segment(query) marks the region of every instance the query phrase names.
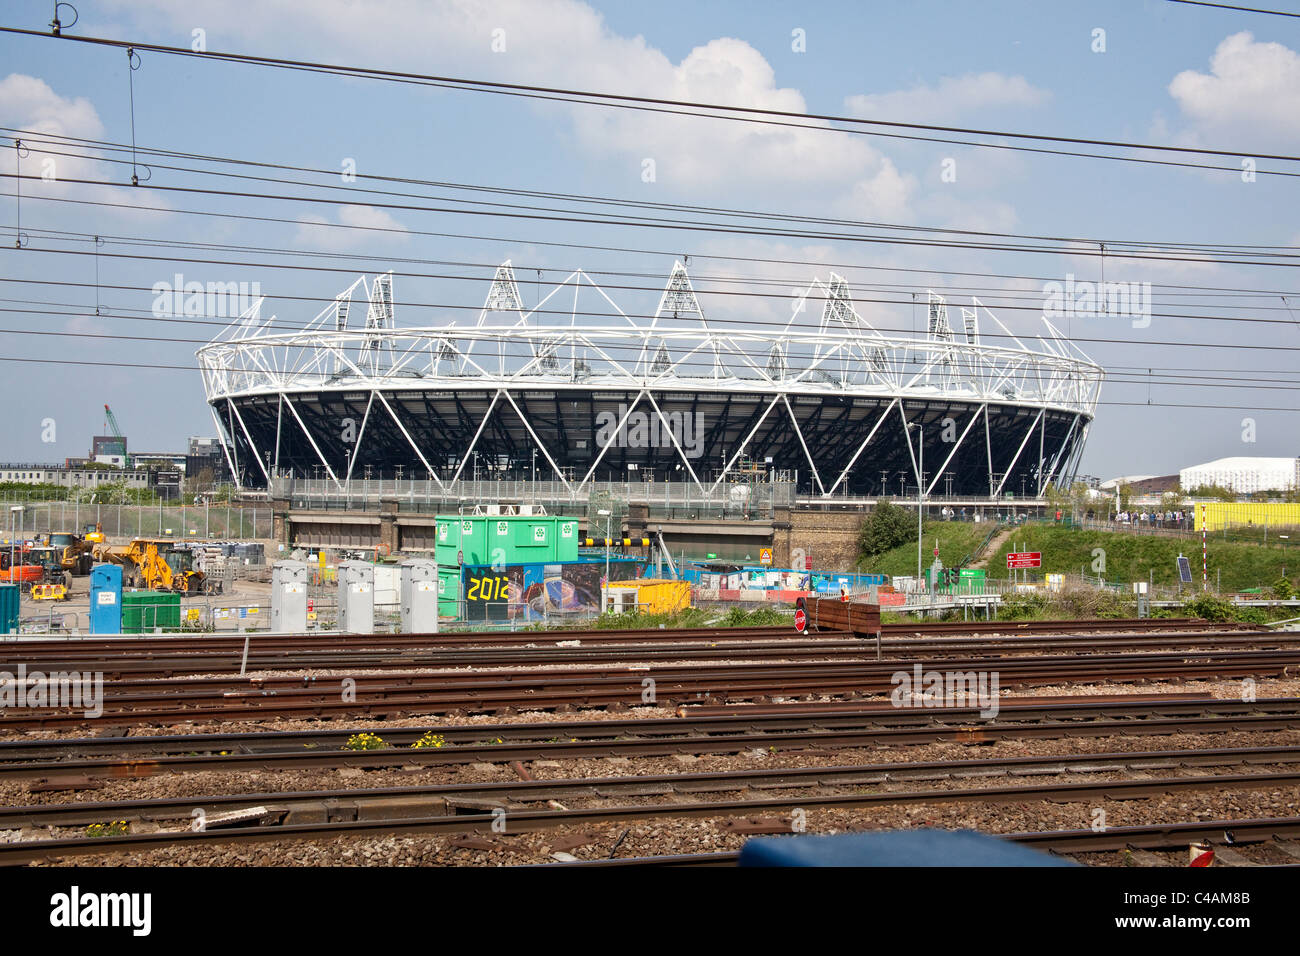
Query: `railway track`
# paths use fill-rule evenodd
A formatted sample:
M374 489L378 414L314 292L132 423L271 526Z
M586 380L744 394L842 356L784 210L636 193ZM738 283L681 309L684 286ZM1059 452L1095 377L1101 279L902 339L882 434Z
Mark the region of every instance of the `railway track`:
M350 767L374 768L511 762L516 760L670 756L676 754L734 754L752 750L823 751L942 742L981 744L1006 739L1213 734L1235 731L1267 732L1300 729L1300 698L1263 699L1251 702L1201 699L1077 704L1066 698L1060 704L1004 706L995 720L982 720L975 708L944 708L806 715L768 714L737 716L399 727L377 731L389 747L365 751L342 749L356 730L177 735L130 738L32 739L0 742L0 779L43 781L49 789L92 789L105 781L200 771L266 771ZM428 732L443 737L443 747L412 749L410 745Z
M20 659L0 655L10 670L20 665L44 672L67 670L89 671L117 681L284 670L401 670L419 667L451 669L670 661L781 661L938 659L965 656L1063 652L1092 656L1108 653L1210 650L1300 650L1300 632L1243 632L1217 630L1174 634L1064 635L1048 639L1022 638L893 638L879 643L827 636L811 640L790 635L779 641L680 641L648 638L636 644L549 646L534 642L522 646L448 649L408 648L381 650L255 650L245 657L239 652L175 654L158 649L133 654L130 650L83 652L79 647L45 657L30 653Z
M288 817L305 812L349 814L352 820L381 814L400 815L428 809L434 801L463 798L524 804L575 798L604 798L614 795L654 796L751 791L855 787L920 780L928 782L1003 777L1106 773L1216 767L1300 766L1300 746L1100 753L768 769L493 782L453 783L417 786L193 796L175 798L42 804L0 808L0 830L27 827L74 827L108 820L137 821L191 820L195 807L210 815L267 806L288 807Z
M1275 773L1231 774L1075 782L910 791L796 795L767 798L619 805L572 809L510 809L504 818L509 832L517 833L571 826L591 826L654 819L729 817L796 810L859 809L883 805L951 803L956 802L998 803L1038 801L1067 802L1113 799L1130 799L1201 790L1243 790L1293 787L1300 783L1300 767ZM496 833L503 817L499 811L334 821L267 825L261 816L257 825L228 828L19 841L0 844L0 865L13 865L77 855L148 851L159 847L271 842L418 834ZM1116 845L1077 836L1049 844L1051 848ZM1300 819L1292 818L1287 825L1300 832ZM1182 824L1173 826L1195 828L1204 833L1204 825ZM1020 840L1041 847L1044 841Z
M8 654L21 654L29 649L38 654L49 654L60 648L115 652L141 648L145 652L160 648L190 652L242 650L246 637L261 648L293 650L305 647L355 648L516 646L537 642L580 640L610 644L633 643L670 634L674 640L744 641L789 638L794 634L793 626L780 626L624 629L577 629L457 631L432 634L355 634L324 632L289 634L253 631L248 634L184 634L161 636L72 637L46 640L8 641L0 644ZM1200 630L1235 631L1263 630L1259 626L1237 623L1213 623L1194 618L1140 619L1102 619L1059 621L1000 621L883 623L883 636L939 636L947 634L981 635L1086 634L1196 631ZM804 638L844 638L850 632L831 630L806 634Z
M165 724L213 719L322 718L339 716L492 712L654 704L717 703L785 697L813 697L887 694L896 687L895 674L925 667L918 659L757 663L732 662L722 666L625 664L598 668L471 670L363 675L173 678L106 682L98 726ZM1300 649L1274 650L1215 650L1133 654L946 658L941 662L945 672L996 674L1001 688L1065 683L1283 677L1300 669ZM0 713L0 731L78 725L89 722L84 711L29 707Z
M1300 863L1300 817L1225 819L1186 823L1109 827L1101 832L1085 829L998 834L1001 838L1058 855L1072 856L1130 850L1153 851L1184 851L1190 843L1203 843L1215 847L1235 847L1245 845L1272 845ZM735 866L739 860L739 850L708 853L586 860L574 862L543 864L552 867L593 867L626 866L632 867Z

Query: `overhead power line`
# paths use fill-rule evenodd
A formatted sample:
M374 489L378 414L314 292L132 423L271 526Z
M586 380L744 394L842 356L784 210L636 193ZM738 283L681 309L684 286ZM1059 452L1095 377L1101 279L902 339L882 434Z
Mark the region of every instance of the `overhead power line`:
M1045 143L1158 152L1164 154L1263 159L1285 162L1300 162L1300 156L1267 153L1262 151L1154 144L862 118L832 114L813 113L495 81L224 52L62 33L54 34L12 27L0 27L0 32L43 39L59 39L88 44L240 64L525 97L605 107L669 113L707 118L899 138L924 138L884 130L921 131ZM1016 151L1046 151L1039 147L1024 147L1007 143L958 141L936 136L933 141ZM1102 154L1087 154L1089 158L1170 164L1166 161ZM810 121L837 125L821 126L796 121ZM1239 172L1239 168L1216 167Z

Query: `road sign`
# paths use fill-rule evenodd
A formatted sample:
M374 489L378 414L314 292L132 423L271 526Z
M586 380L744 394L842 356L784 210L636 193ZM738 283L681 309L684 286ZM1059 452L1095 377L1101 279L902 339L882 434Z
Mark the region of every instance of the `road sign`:
M765 565L771 565L773 562L773 548L760 548L760 564Z
M795 610L794 621L796 631L800 633L804 633L806 629L806 613L801 607Z
M1009 552L1007 556L1007 569L1013 569L1034 568L1041 567L1041 552Z
M805 557L805 570L812 571L813 565L811 557Z

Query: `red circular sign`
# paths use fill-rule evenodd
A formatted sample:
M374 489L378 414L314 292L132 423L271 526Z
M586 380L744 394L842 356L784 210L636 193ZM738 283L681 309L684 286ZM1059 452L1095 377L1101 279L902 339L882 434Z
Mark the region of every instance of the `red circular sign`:
M806 628L806 612L801 608L795 610L794 621L795 627L798 632L804 632Z

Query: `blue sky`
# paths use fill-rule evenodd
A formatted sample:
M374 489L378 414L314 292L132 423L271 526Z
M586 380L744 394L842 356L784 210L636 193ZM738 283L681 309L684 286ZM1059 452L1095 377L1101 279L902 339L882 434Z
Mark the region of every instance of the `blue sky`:
M197 27L211 49L517 82L1052 135L1300 154L1300 20L1156 2L778 3L366 2L83 0L73 33L188 46ZM1061 237L1287 246L1300 245L1300 181L1057 157L811 131L766 133L712 120L662 118L489 95L252 68L147 54L135 76L136 140L142 145L333 169L354 158L360 171L426 179ZM29 397L0 426L0 459L50 461L84 454L109 402L136 450L179 448L187 435L213 433L189 342L145 343L83 337L88 333L206 339L215 328L130 320L125 309L149 310L149 287L179 271L198 281L257 281L280 319L301 324L316 308L286 296L330 297L385 256L490 264L512 258L530 303L536 268L553 282L574 268L667 275L674 253L690 253L693 274L805 284L830 265L748 264L717 257L744 256L839 264L852 283L930 284L960 305L978 285L982 299L1018 333L1039 327L1031 313L998 311L999 295L1038 296L1045 280L1096 276L1096 259L520 221L370 208L359 193L346 221L499 238L483 241L312 228L313 216L338 220L339 208L59 183L43 195L168 207L160 213L24 199L21 217L35 248L14 251L12 179L0 201L0 278L94 283L94 259L36 251L91 245L51 241L42 230L347 253L339 273L109 259L140 250L112 241L101 247L100 283L135 288L99 291L109 315L51 316L29 311L93 311L95 288L0 282L0 298L76 304L76 308L0 301L4 357L168 364L174 371L3 362L12 393ZM1297 455L1297 416L1293 391L1300 336L1300 293L1292 269L1107 259L1107 278L1154 283L1155 311L1201 314L1200 320L1158 317L1144 330L1112 317L1072 321L1082 349L1112 371L1081 468L1092 475L1161 474L1223 455ZM130 139L125 53L81 44L0 36L0 125L120 142ZM414 271L453 273L479 281L398 279L397 298L465 308L398 310L399 325L465 320L485 296L489 269L418 267ZM785 305L702 294L706 312L771 322ZM3 25L43 29L51 13L46 0L11 0ZM1146 369L1208 369L1199 387L1146 386ZM130 171L92 159L63 162L63 174L124 182ZM910 328L913 309L864 303L859 310L881 328ZM255 223L182 215L181 208L282 217L294 223ZM1228 300L1173 285L1271 291L1269 296ZM659 255L543 247L541 240L660 251ZM656 292L614 294L627 311L652 311ZM153 184L192 183L195 177L155 170ZM13 172L13 145L0 139L0 171ZM953 272L998 273L1027 279L961 279ZM1219 321L1226 316L1279 319L1273 324ZM956 182L942 181L943 160L955 160ZM1255 420L1254 443L1242 442L1244 418ZM56 441L42 441L46 418L57 423ZM655 181L642 180L644 159L655 159ZM504 30L505 51L492 52L493 30ZM1092 50L1096 28L1105 30L1105 53ZM804 31L806 51L792 50L793 30ZM1280 383L1281 389L1209 387ZM926 277L890 269L943 269Z

